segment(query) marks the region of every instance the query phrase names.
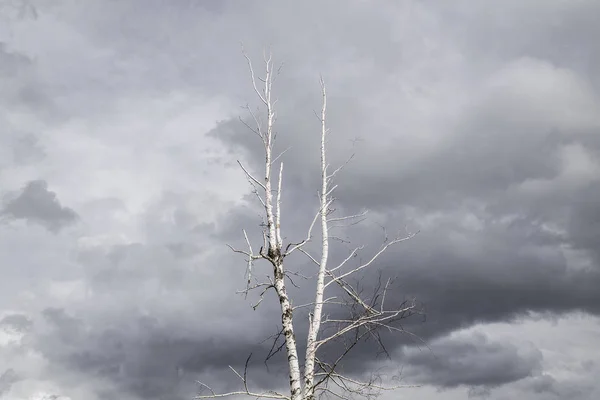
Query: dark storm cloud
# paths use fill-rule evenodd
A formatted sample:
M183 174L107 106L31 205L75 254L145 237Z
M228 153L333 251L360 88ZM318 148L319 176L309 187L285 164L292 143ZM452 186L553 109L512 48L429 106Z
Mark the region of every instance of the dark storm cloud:
M229 285L218 284L223 291L211 304L218 304L218 310L227 310L228 322L222 333L236 328L238 318L250 312L246 304L233 294L243 283L243 262L224 247L218 263L211 260L205 264L211 273L202 277L168 258L168 250L135 245L115 247L105 254L107 264L91 269L94 288L105 292L107 296L119 296L124 305L144 296L142 291L131 292L131 285L145 286L156 279L161 282L163 301L175 300L176 292L187 293L193 306L167 307L174 313L204 309L202 321L183 316L167 329L164 314L140 319L134 307L114 318L115 328L108 328L85 315L89 329L76 328L83 324L65 316L64 312L50 311L46 313L57 327L63 326L38 345L49 359L91 374L104 376L143 396L172 391L175 386L187 387L205 370L223 371L222 380L234 388L237 380L225 372L228 364L240 369L247 354L253 350L258 361L251 371L256 384L270 385L259 362L271 343L260 343L261 339L273 334L278 321L276 307L267 301L255 312L251 312L262 325L249 324L260 334L233 347L227 340L215 342L200 326L188 334L175 333L191 329L194 324L213 319L208 317L202 301L194 301L193 288L209 290L201 281L214 285L218 276L227 273L239 277ZM584 272L568 273L559 254L552 251L544 255L544 246L553 246L559 239L540 230L533 241L525 239L537 231L529 224L517 221L507 226L490 225L482 229L488 235L456 229L456 221L450 220L438 222L436 233L426 232L380 261L378 266L385 269L385 276L399 276L397 288L388 296L391 302L414 294L427 305L427 321L413 319L405 327L428 339L476 322L506 320L517 314L532 310L566 311L581 308L594 312L599 301L596 289L599 278ZM472 376L440 362L430 383L442 386L451 386L450 376L455 376L455 384L490 386L522 378L535 357L522 359L524 369L517 369L514 376L507 372L497 373L496 365L514 360L514 347L498 345L476 337L454 343L450 338L432 342L441 348L441 355L434 349L439 360L450 359L447 363L460 362L448 355L455 350L459 355L466 352L475 361L482 362L484 357L498 357L480 375ZM239 227L251 229L260 220L245 208L236 210L220 223L220 229L200 228L205 235L212 236L215 244L225 241L242 245ZM368 345L350 355L345 366L346 371L360 376L367 360L371 360L373 347ZM374 248L381 233L379 227L367 224L356 233L357 237L372 237L369 248ZM312 266L296 257L287 265L310 276ZM385 337L389 349L411 342L410 337ZM295 218L291 216L292 231L300 232L307 218ZM116 349L112 358L111 347L117 341L128 349L123 357ZM425 363L420 358L409 352L407 365ZM278 358L271 361L271 370L278 370L284 359ZM69 347L62 347L53 341L64 335ZM99 257L90 255L83 262L91 267ZM89 340L90 332L113 339ZM362 283L369 288L374 279L367 275ZM179 271L175 282L163 275ZM309 294L307 288L296 301L303 302ZM301 327L297 332L301 344L306 333ZM333 257L339 259L345 255L339 248ZM162 354L160 363L155 363L156 354ZM267 266L256 266L258 272ZM124 293L128 293L130 300L125 300ZM167 271L160 265L170 265ZM305 317L297 313L298 321ZM503 359L502 350L509 354ZM136 367L138 362L147 367Z
M13 198L7 198L2 209L2 215L9 218L16 219L23 219L28 221L42 224L52 231L57 231L65 226L75 222L78 218L77 213L70 208L62 206L55 192L50 191L46 182L42 180L28 182L20 194Z
M463 385L468 386L483 386L492 387L519 380L540 372L542 355L537 349L529 349L524 352L517 347L509 343L490 341L484 334L475 334L462 337L446 337L438 340L432 341L430 345L432 353L425 350L411 349L405 352L404 360L410 367L409 375L414 376L417 381L447 388Z
M422 228L419 236L383 257L377 265L385 270L386 276L398 276L398 290L387 295L391 302L404 300L404 296L416 296L425 306L427 318L425 324L416 319L406 322L405 327L426 339L438 337L446 332L475 323L508 320L532 310L563 313L573 310L584 310L596 314L600 312L600 296L596 289L600 282L600 272L596 263L589 268L573 267L560 250L561 246L575 246L589 253L597 251L593 242L596 237L593 209L598 206L591 194L597 185L593 184L579 188L557 187L555 196L540 198L516 197L505 193L513 184L532 179L552 179L559 174L560 164L556 153L562 139L544 134L542 128L537 136L513 122L504 127L502 117L496 114L489 124L503 132L494 134L472 127L463 141L456 141L456 153L451 141L435 155L437 167L428 169L414 169L416 187L403 184L386 186L375 180L357 178L351 164L346 171L348 183L353 179L361 183L339 199L341 206L358 208L360 199L367 205L373 205L372 193L387 194L386 201L399 197L389 190L408 188L407 193L399 196L413 196L408 203L419 209L447 212L430 223L419 223L419 217L410 212L387 212L386 226L390 229L409 221L413 229ZM313 194L307 193L308 183L302 179L313 166L297 172L292 159L292 167L287 167L288 196L284 200L294 199L294 212L284 225L291 241L296 236L300 237L313 210ZM238 132L234 121L217 128L213 134L218 137L232 138L235 146L255 138L240 125ZM372 249L377 247L380 229L367 223L364 229L358 229L353 236L357 243L368 243ZM238 235L235 227L252 226L248 211L240 209L226 225L233 227L223 239L230 242ZM353 354L346 364L346 370L360 369L364 359L372 354L373 347L367 345ZM577 228L559 232L550 229L546 224L562 223L562 214ZM390 348L407 342L407 337L387 337ZM333 259L343 259L346 250L338 247L332 254ZM367 287L375 283L373 276L366 276L363 282ZM312 266L300 262L306 275ZM488 380L501 379L488 370ZM477 120L484 121L486 115L479 110ZM589 208L588 218L578 217ZM256 168L260 168L260 159L257 155ZM256 142L247 146L253 152ZM587 247L582 247L576 243L587 243ZM488 205L482 206L481 200L485 200ZM289 267L296 265L290 260Z
M600 281L598 265L573 269L557 247L572 246L591 254L597 252L595 212L598 202L593 201L597 182L570 185L560 180L567 145L580 145L593 155L600 150L595 139L600 128L597 117L598 96L586 83L588 70L568 61L554 65L541 59L529 58L516 51L518 41L504 40L503 46L516 52L499 52L492 78L481 82L482 88L455 123L447 126L440 143L417 159L403 163L403 147L411 147L410 138L391 141L388 149L378 155L378 163L356 161L340 176L339 203L353 211L363 205L386 212L408 206L418 214L410 220L419 221L419 213L453 212L455 217L422 227L421 235L399 252L381 262L391 274L398 273L407 288L425 302L430 312L429 322L423 329L441 332L479 320L503 319L530 309L566 311L576 308L598 313L600 300L594 288ZM290 99L283 105L278 126L280 149L294 145L286 160L290 197L304 200L298 204L309 204L304 191L316 185L317 155L310 152L310 133L316 130L309 118L299 121L318 105L318 99L310 106L301 100ZM243 126L232 121L217 128L213 134L232 146L245 146L253 157L256 169L260 168L260 146ZM330 118L333 135L349 135L343 121L368 120L369 114L348 113ZM518 189L534 181L548 182L548 189L538 192ZM501 32L499 21L493 20L485 28L488 34ZM481 228L462 228L465 219L474 217ZM564 27L577 12L584 16L587 11L578 6L570 11ZM399 213L399 218L387 221L402 225L409 213ZM576 48L597 54L585 41ZM560 10L552 8L544 18L558 17ZM329 102L341 101L347 111L349 99L341 98ZM575 153L571 161L577 163L584 154ZM590 21L583 17L583 29L591 28ZM358 147L357 153L365 152L367 160L370 149ZM295 207L296 212L309 216L308 205L305 211ZM537 48L547 48L549 44L536 41ZM373 142L387 134L378 130ZM554 232L550 226L559 226L564 232ZM449 12L467 11L454 6ZM529 29L521 20L523 33ZM279 89L284 96L288 88Z
M543 105L545 97L541 96L535 106L548 110L549 114L524 107L523 88L517 91L501 86L484 95L485 101L472 109L434 152L423 157L407 170L371 171L368 165L349 165L340 179L339 204L353 210L365 205L388 212L387 226L408 224L421 225L422 233L399 251L389 254L381 262L389 274L398 275L410 292L427 304L429 315L424 334L440 333L476 321L492 321L530 310L566 312L575 308L598 313L600 298L594 288L600 281L597 264L588 268L572 267L560 250L559 246L572 246L589 253L598 252L593 240L597 235L593 216L597 204L593 195L596 182L571 187L563 181L539 193L514 190L519 184L556 179L563 167L560 152L564 146L582 139L589 127L585 117L594 115L588 103L579 111L584 124L566 124L557 115L554 104ZM306 157L302 143L299 150L290 152L290 161L287 165L288 199L302 199L294 209L295 213L310 216L311 193L307 193L317 176L315 156ZM572 81L570 73L536 61L520 60L500 74L500 83L515 84L506 78L516 75L518 84L527 75L541 82L529 90L545 91L556 73L555 87L580 89L579 82ZM212 134L236 146L245 145L254 156L255 168L260 168L260 146L241 124L232 121L217 128ZM396 212L396 218L388 209L410 206L417 212L448 213L448 217L438 218L431 224L419 224L419 217L412 212ZM288 136L280 135L282 149L301 135L304 126L283 121L278 127L284 132L293 132ZM373 229L356 234L357 242L373 236ZM381 163L395 162L393 146ZM291 227L288 220L287 230L302 232L300 226ZM558 110L569 105L559 97ZM464 227L472 219L480 227ZM567 231L556 232L552 228L556 224ZM543 76L535 78L532 71L538 71ZM311 142L303 136L305 147ZM315 178L304 179L310 172ZM231 226L243 225L232 220Z
M563 254L556 248L565 240L562 236L544 230L532 220L520 219L501 223L492 215L479 214L482 225L478 230L461 227L462 214L458 212L458 219L440 218L431 229L425 229L414 239L391 251L379 260L375 268L383 270L384 277L397 277L394 290L388 293L388 303L397 304L414 295L423 305L426 318L414 317L404 322L404 328L427 340L441 336L448 332L480 322L509 321L530 311L561 313L573 310L583 310L596 314L600 313L600 296L596 289L600 282L600 273L596 270L568 268ZM351 238L368 245L365 256L378 247L381 235L380 227L367 222ZM364 359L372 359L374 346L368 345L351 353L345 365L346 370L356 373L364 366ZM315 274L312 265L298 257L289 259L288 268L295 269L306 275ZM409 336L383 334L389 351L398 345L415 343ZM247 211L242 210L229 222L230 226L252 227L258 222L249 220ZM342 260L347 254L344 246L333 246L332 260ZM286 228L301 233L306 217L302 220L288 221ZM367 289L376 284L377 275L366 274L360 283ZM313 282L309 281L298 298L299 302L308 301ZM400 225L405 218L401 215L388 219L387 226ZM241 244L239 233L231 229L228 242ZM344 311L330 308L328 312L337 313ZM302 341L304 331L300 329L299 337ZM302 321L304 316L298 315L298 320Z
M260 344L242 335L232 335L231 329L218 336L204 336L202 326L209 321L188 321L186 325L179 322L171 323L163 316L142 316L129 311L127 316L119 320L112 319L109 324L99 324L95 321L85 321L69 314L61 309L46 309L43 314L50 328L39 332L33 344L34 348L43 352L52 362L87 375L110 380L120 389L144 398L156 398L181 399L188 398L191 391L197 390L195 382L204 373L217 373L227 377L230 365L240 368L249 352L260 350ZM271 374L270 379L262 377L262 383L268 385L275 378L285 385L285 377L282 373ZM215 383L227 388L235 388L239 383L231 378L229 384L225 381Z
M339 164L355 151L356 159L339 175L338 208L351 214L364 206L373 210L372 221L351 229L352 242L368 244L364 257L378 247L382 237L379 222L390 230L407 224L411 230L421 229L419 236L386 254L374 267L398 280L389 302L399 302L415 295L425 306L426 318L407 321L406 328L431 341L437 358L408 349L395 361L407 363L415 379L440 387L475 386L475 392L538 374L541 359L535 349L524 353L509 343L492 341L483 336L447 337L448 332L479 322L507 321L531 311L559 313L577 310L600 314L600 273L597 241L600 187L590 166L600 153L597 116L600 51L591 38L599 28L591 16L597 11L597 2L524 2L510 1L505 8L492 1L452 3L411 2L411 7L350 2L341 13L338 5L326 2L294 4L268 2L252 5L228 2L174 2L154 0L40 5L39 18L48 33L56 29L63 39L77 37L31 58L1 46L0 71L10 79L1 104L41 104L54 115L91 119L110 125L122 106L117 99L160 97L172 91L228 96L234 104L255 103L238 42L243 41L258 64L261 46L272 42L276 60L287 62L276 84L278 102L278 150L293 146L284 159L284 235L287 242L302 239L316 206L319 127L312 110L320 107L318 76L322 71L330 89L331 163ZM280 318L272 292L255 313L235 291L244 287L244 260L226 249L225 242L243 248L242 228L247 229L254 243L260 243L259 209L237 205L211 223L198 222L184 194L164 193L166 200L142 212L141 232L123 244L93 244L77 250L75 260L85 294L64 308L47 308L34 322L41 325L27 338L55 369L52 380L70 383L60 368L77 373L79 379L98 378L113 383L117 389L96 389L112 399L125 392L144 399L189 399L198 378L207 375L223 387L237 388L228 364L240 368L250 350L256 353L252 377L259 386L272 386L260 362L270 343L260 341L275 332ZM55 231L78 219L76 212L62 205L43 181L31 181L20 194L6 202L3 212L6 217L37 222ZM260 142L236 118L222 122L209 136L219 138L232 155L221 163L235 163L234 154L244 153L252 170L261 168ZM35 139L25 139L15 147L15 160L26 164L41 161ZM351 355L345 370L360 376L373 347L369 344ZM535 377L530 392L574 394L551 381ZM315 268L300 255L289 259L288 267L311 277ZM574 264L564 248L598 257L586 267ZM314 281L300 282L304 289L291 289L298 304L309 299ZM0 324L29 330L28 318L6 316ZM384 337L390 351L412 343L408 336ZM346 257L349 246L333 244L332 263ZM190 184L194 190L209 191L200 178ZM361 283L370 288L378 276L369 273ZM270 371L281 371L282 358L275 358ZM255 267L257 276L268 271L268 264ZM297 333L301 343L306 332L301 326ZM211 215L213 203L202 207ZM110 205L97 203L97 211ZM297 313L298 323L307 317Z
M538 228L529 220L501 223L489 215L478 229L470 229L460 226L462 221L453 219L439 219L428 229L422 226L422 232L414 239L387 254L378 262L377 267L383 268L385 276L397 277L397 289L388 294L389 302L402 301L405 296L414 296L424 304L426 319L422 324L420 319L409 320L403 326L426 339L437 337L447 332L479 322L508 321L531 310L542 312L561 313L573 310L584 310L597 315L600 311L600 297L595 289L600 282L599 269L575 269L568 267L564 255L556 248L563 240ZM375 281L374 277L366 276L363 284L368 286ZM364 238L370 230L372 238L377 236L376 230L365 229ZM389 220L389 225L399 224L403 218ZM396 337L390 345L403 338Z

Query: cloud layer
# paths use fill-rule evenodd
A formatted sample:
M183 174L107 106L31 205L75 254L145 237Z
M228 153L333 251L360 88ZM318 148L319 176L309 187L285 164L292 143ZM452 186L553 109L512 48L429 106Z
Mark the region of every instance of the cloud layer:
M600 55L597 1L486 0L481 2L387 1L375 6L365 1L333 2L232 2L142 0L75 2L23 0L0 5L0 183L2 197L0 233L0 394L16 399L48 398L65 399L184 399L196 393L196 379L209 380L222 389L236 387L227 365L239 366L254 351L253 385L286 386L277 357L266 371L260 360L270 346L264 339L277 331L277 304L267 299L256 312L235 292L244 285L244 261L228 251L225 243L243 247L242 227L260 242L260 211L235 160L240 159L253 171L261 167L260 144L238 119L248 117L239 105L256 105L239 42L259 65L263 47L270 44L276 61L285 63L276 83L278 149L292 148L285 154L284 240L301 239L315 210L318 175L318 124L312 112L319 107L319 73L328 82L331 163L340 164L354 153L355 157L339 177L337 210L352 213L368 207L370 220L337 234L366 245L364 258L381 244L382 230L408 227L422 232L413 240L388 252L376 266L387 277L398 277L390 302L414 296L425 306L426 320L413 318L405 325L428 342L434 354L418 351L409 337L386 336L393 360L376 359L369 344L350 357L345 369L358 376L382 365L404 369L404 378L425 387L397 394L428 399L486 395L493 398L551 399L555 398L592 399L598 394L596 363L585 354L597 347L597 317L600 312L600 205ZM312 265L298 256L288 266L312 276ZM298 303L310 297L311 280L293 293ZM350 251L344 243L333 246L332 260L342 260ZM377 274L367 274L362 281L366 288L377 281ZM570 334L580 339L580 347L564 344ZM269 272L262 264L256 274Z

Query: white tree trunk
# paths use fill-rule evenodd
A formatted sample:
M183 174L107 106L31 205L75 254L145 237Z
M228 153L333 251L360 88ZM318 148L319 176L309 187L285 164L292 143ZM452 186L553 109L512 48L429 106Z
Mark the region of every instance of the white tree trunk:
M273 266L273 278L274 286L280 302L283 333L285 341L289 371L289 380L291 400L299 400L302 394L301 379L293 321L293 309L290 303L286 288L281 238L280 213L282 168L280 169L277 199L277 216L273 210L273 198L271 177L272 173L273 126L274 114L271 99L271 90L272 78L271 63L267 61L267 67L264 94L264 102L267 109L267 130L265 134L265 209L269 242L268 246L267 257Z
M327 265L329 249L327 214L329 205L328 196L328 183L326 157L326 137L327 131L325 122L326 120L326 89L321 79L323 101L321 113L321 181L320 208L319 212L321 221L322 235L322 251L317 280L314 308L309 323L309 331L307 341L304 376L304 400L313 400L315 393L314 383L315 377L315 362L317 347L317 341L321 323L325 286L325 276L327 269Z
M274 265L275 287L278 295L281 308L283 333L285 341L289 371L289 380L291 400L298 400L302 397L301 376L297 351L296 340L294 332L292 306L291 305L285 288L283 263Z

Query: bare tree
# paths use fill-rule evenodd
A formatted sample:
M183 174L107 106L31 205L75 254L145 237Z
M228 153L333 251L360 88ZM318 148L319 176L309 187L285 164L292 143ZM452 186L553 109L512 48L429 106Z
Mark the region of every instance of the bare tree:
M386 297L392 281L379 282L372 296L365 297L359 287L348 279L373 267L376 261L388 248L414 237L417 233L406 232L389 239L386 235L380 248L363 262L352 265L364 246L359 246L350 250L348 256L335 266L329 264L330 228L360 222L367 212L348 216L335 216L333 191L338 187L331 182L348 162L330 172L327 160L326 144L329 131L326 125L327 97L325 84L321 77L322 108L319 117L321 138L319 205L305 237L300 242L283 244L281 231L282 217L281 211L282 195L283 162L279 161L278 168L274 173L275 164L285 152L273 157L275 134L273 128L275 117L272 83L280 70L274 70L271 55L264 57L265 77L256 77L250 58L244 53L249 68L252 86L266 112L266 124L250 107L246 107L253 121L252 125L241 120L263 143L265 158L264 175L258 178L238 161L264 210L263 241L259 251L255 252L245 230L242 230L248 250L230 249L247 257L247 286L241 293L247 294L254 290L260 290L259 301L252 307L257 308L269 290L273 288L279 301L282 327L267 358L285 347L289 377L289 395L273 391L252 391L247 377L249 356L242 373L230 367L242 384L242 390L225 393L216 393L206 384L198 382L205 393L195 398L203 399L245 395L257 398L300 400L313 400L324 395L347 399L355 395L371 397L383 391L407 386L384 386L376 375L364 382L340 372L340 363L359 342L373 337L387 355L379 332L383 330L405 334L398 322L419 311L413 298L387 308ZM292 274L284 265L284 260L294 252L304 254L316 267L316 286L312 303L295 306L291 303L287 286ZM310 309L308 317L308 332L303 364L300 363L298 346L295 335L295 328L298 322L293 319L294 311L301 307ZM272 265L272 272L264 282L253 282L253 264L259 260L265 260ZM311 242L318 220L321 227L321 255L314 257L305 246ZM318 357L325 346L334 342L338 343L339 354L332 359L325 360ZM348 307L348 317L323 316L326 306ZM325 296L331 286L337 286L342 296ZM276 346L277 340L283 336L283 345Z

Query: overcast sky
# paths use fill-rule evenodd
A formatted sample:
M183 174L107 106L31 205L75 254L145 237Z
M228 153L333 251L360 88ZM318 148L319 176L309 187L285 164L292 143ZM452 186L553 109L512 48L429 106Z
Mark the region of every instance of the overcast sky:
M415 295L427 313L406 323L431 349L419 349L406 337L388 337L391 359L376 358L369 347L358 351L345 367L357 377L382 367L401 372L404 382L423 386L384 395L382 399L457 399L590 400L600 398L600 11L598 0L398 0L382 1L85 0L0 0L0 398L14 400L183 400L194 396L198 378L220 389L238 388L228 365L242 366L249 352L256 352L250 375L256 387L286 387L278 358L264 368L265 338L277 331L277 300L272 294L256 312L236 291L244 287L245 263L224 245L243 246L242 227L259 243L259 210L236 159L257 171L263 158L256 137L240 123L244 104L257 105L239 42L259 66L265 46L271 47L276 64L285 63L274 88L278 102L278 149L292 148L285 156L283 235L290 241L301 238L315 210L318 175L319 124L312 111L320 107L319 74L327 81L329 93L330 156L333 165L357 154L338 180L337 209L351 213L368 207L371 216L362 224L338 233L366 246L365 257L382 241L382 223L390 231L407 226L422 233L383 256L374 268L397 281L391 300ZM288 259L290 267L310 276L313 266L300 256ZM310 295L312 280L293 292L298 300ZM344 259L347 247L335 245L332 260ZM367 287L377 279L374 272L363 278Z

